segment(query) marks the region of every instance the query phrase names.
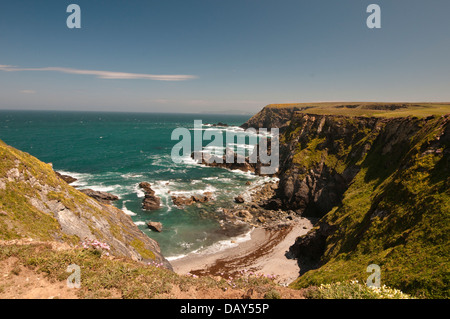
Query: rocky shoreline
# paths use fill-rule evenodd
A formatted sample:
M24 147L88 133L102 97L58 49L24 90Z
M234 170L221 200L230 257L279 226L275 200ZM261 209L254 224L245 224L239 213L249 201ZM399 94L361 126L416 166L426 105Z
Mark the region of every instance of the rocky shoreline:
M277 193L279 181L277 179L250 187L247 192L229 199L234 205L230 208L218 208L211 217L217 219L224 229L248 229L248 227L262 228L269 230L279 230L288 228L297 222L301 217L300 213L293 210L283 210L279 209L280 201L277 197ZM180 208L195 204L199 205L214 200L213 192L206 192L202 194L193 195L188 197L183 195L172 195L171 199L174 204ZM155 210L161 208L161 201L152 188L150 183L146 182L140 182L139 187L144 190L145 196L142 202L142 210ZM80 189L80 191L102 203L110 204L114 201L120 199L115 195L110 193L97 191L90 189ZM159 232L163 231L163 224L148 220L147 225L151 230ZM73 183L76 179L70 176L57 173L58 176L69 184ZM251 182L246 182L249 187ZM227 166L226 169L234 169Z
M279 229L288 227L301 217L301 213L291 210L286 211L276 208L278 200L276 196L279 183L278 181L269 181L251 188L250 187L249 194L237 196L234 200L236 204L231 208L222 208L220 210L223 215L223 221L235 225L244 223L254 227L269 229Z

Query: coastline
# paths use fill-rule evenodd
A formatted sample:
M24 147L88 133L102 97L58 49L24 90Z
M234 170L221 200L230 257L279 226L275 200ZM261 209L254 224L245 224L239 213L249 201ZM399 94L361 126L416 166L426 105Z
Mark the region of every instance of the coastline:
M278 283L286 286L299 277L300 270L297 260L287 258L286 253L295 242L296 238L305 234L313 228L314 220L309 218L301 217L296 213L270 210L258 206L274 198L278 184L277 180L265 181L251 186L242 196L246 199L244 204L237 204L231 209L223 209L224 222L235 224L246 224L254 228L238 236L229 238L222 248L219 244L218 249L209 249L213 246L194 251L182 256L168 259L175 272L182 275L190 274L200 276L209 276L227 278L239 276L244 272L251 272L258 275L271 276ZM239 214L244 211L248 213L243 217ZM251 209L256 206L258 210Z
M291 222L289 225L285 225L278 228L255 228L251 233L250 239L240 243L236 246L227 248L223 250L211 253L191 253L184 257L177 259L171 261L174 271L179 274L185 274L219 276L226 278L247 271L259 274L275 276L278 283L283 285L287 285L299 276L300 269L296 260L287 258L285 254L298 236L304 235L314 226L310 219L299 217Z

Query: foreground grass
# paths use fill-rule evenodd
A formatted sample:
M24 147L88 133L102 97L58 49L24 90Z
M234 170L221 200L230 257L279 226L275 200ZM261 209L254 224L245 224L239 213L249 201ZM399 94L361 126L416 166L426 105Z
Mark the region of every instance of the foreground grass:
M192 275L183 276L163 268L156 264L144 264L127 259L104 256L99 250L78 248L59 251L52 249L50 245L41 243L29 245L6 245L0 246L0 261L13 257L18 259L20 264L43 275L51 282L65 282L70 275L66 270L69 265L76 264L81 268L81 288L76 290L79 297L91 299L106 298L141 299L154 298L188 298L191 291L214 291L213 298L220 298L221 294L226 298L226 293L237 291L233 296L239 298L243 292L253 289L263 298L280 298L279 287L272 279L261 276L244 276L232 279L228 278L197 277Z
M235 278L214 278L206 276L198 277L191 275L182 276L161 267L157 264L143 264L126 259L105 256L99 249L77 249L57 250L53 249L50 244L42 243L27 245L0 245L0 262L10 258L16 258L15 266L10 271L16 276L21 276L20 265L32 270L43 276L52 283L59 282L65 285L70 274L67 270L68 265L77 264L81 270L81 289L73 289L79 298L91 299L114 298L132 299L167 298L177 298L190 299L195 298L195 292L200 291L204 293L202 298L241 298L250 291L257 292L251 298L282 299L286 288L278 285L270 278L259 275L251 275L244 273L240 276ZM309 287L302 292L302 297L313 299L408 299L412 297L398 290L386 287L370 288L355 281L348 281Z

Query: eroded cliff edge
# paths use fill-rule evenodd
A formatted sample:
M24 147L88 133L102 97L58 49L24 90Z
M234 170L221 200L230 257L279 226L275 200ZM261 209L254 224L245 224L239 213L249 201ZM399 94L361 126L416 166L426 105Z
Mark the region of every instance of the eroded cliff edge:
M161 254L159 244L141 232L128 215L113 206L97 201L69 185L53 171L52 166L43 162L0 141L0 239L7 240L23 238L32 238L37 240L66 242L74 246L79 245L85 239L96 240L108 244L113 255L130 258L137 261L162 263L165 267L171 269L171 265Z
M360 116L352 114L353 104L346 114L314 114L314 107L298 111L289 105L285 111L282 107L267 107L248 122L244 127L283 127L280 139L280 180L277 197L280 208L294 210L303 216L311 216L321 218L314 228L307 236L299 237L290 249L290 253L299 260L301 275L292 287L304 287L330 282L355 279L365 282L368 275L365 268L371 263L379 264L382 272L382 283L419 296L448 297L448 259L450 255L448 235L450 228L450 186L449 169L450 115L439 115L422 117L408 116L404 117ZM396 106L390 105L386 110L395 110ZM278 115L271 122L271 116L279 111Z

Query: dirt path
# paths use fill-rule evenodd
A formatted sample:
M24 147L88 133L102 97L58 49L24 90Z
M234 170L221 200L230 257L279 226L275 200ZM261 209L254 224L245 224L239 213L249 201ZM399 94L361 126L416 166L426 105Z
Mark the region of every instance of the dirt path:
M11 257L0 262L0 299L74 299L78 298L75 290L67 287L65 282L51 282L44 277L43 274L39 274L19 264L18 259L14 257Z

